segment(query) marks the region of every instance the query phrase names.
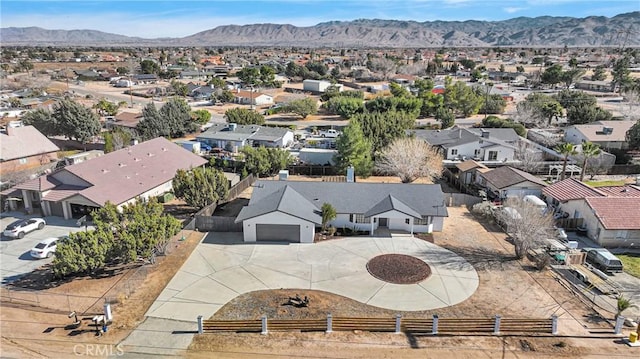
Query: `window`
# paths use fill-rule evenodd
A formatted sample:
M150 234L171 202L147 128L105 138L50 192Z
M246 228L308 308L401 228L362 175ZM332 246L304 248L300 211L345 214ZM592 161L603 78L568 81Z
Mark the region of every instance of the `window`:
M27 159L25 158L21 158L20 160L19 158L19 163L21 164L25 164L27 163Z
M406 219L405 220L405 224L410 224L410 219L408 218Z
M428 216L422 216L422 218L420 219L414 219L414 225L429 225L430 223L430 217Z
M451 149L451 154L452 156L456 156L458 154L458 150L456 149Z
M491 161L496 161L498 156L498 152L496 151L489 151L488 156L488 160Z
M368 217L366 217L362 214L350 214L350 222L355 223L370 223L370 218Z
M474 152L474 156L476 157L480 156L480 155L482 151L481 149L475 149Z

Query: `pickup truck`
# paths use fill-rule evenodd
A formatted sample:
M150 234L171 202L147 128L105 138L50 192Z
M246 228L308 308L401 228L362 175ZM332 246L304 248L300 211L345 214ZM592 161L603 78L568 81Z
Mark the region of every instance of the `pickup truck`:
M342 133L334 129L328 129L330 130L320 131L320 136L324 138L336 138L340 136L341 134Z

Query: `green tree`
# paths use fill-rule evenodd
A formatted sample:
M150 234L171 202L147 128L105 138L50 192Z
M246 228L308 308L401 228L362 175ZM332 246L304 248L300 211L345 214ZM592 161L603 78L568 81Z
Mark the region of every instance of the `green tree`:
M237 107L238 108L233 108L226 111L224 116L227 123L235 123L241 125L265 125L265 119L263 115L253 110Z
M166 123L170 138L182 137L185 133L192 133L196 131L198 127L196 123L192 120L190 106L183 99L177 98L172 98L164 104L159 111L160 118Z
M222 171L211 167L199 167L188 171L182 170L178 170L173 180L173 187L176 197L184 200L190 206L200 209L212 203L216 203L222 200L225 200L228 195L229 187L229 182Z
M318 106L317 101L312 98L303 98L305 99L294 100L289 102L285 107L285 112L293 113L298 115L304 119L310 115L316 114L318 110Z
M175 93L178 96L187 96L189 92L188 91L187 85L181 82L176 80L172 80L170 84L171 84L171 88Z
M336 145L337 153L334 158L337 167L340 172L344 173L349 166L353 166L356 175L366 177L370 176L374 166L372 158L372 148L371 144L366 138L360 125L360 121L350 121L348 125L343 129L343 133L336 141Z
M57 132L69 139L73 139L82 143L86 143L93 137L99 134L101 129L101 125L97 116L88 108L76 102L69 98L64 98L55 105L52 116L55 120L56 126L58 128Z
M213 87L217 89L222 89L226 88L226 82L222 79L220 77L214 76L212 77L211 77L207 83L209 85L215 86Z
M144 74L156 74L160 72L160 67L155 61L146 59L147 60L143 60L140 62L141 72Z
M597 100L595 96L585 93L581 91L577 91L565 89L553 96L565 109L571 108L570 107L579 105L596 106L597 104Z
M632 80L630 73L630 66L631 60L629 56L625 55L624 57L620 58L614 62L612 71L611 72L613 78L612 85L612 91L616 91L617 89L621 89L627 86Z
M505 99L501 95L497 94L492 94L486 97L486 101L483 101L480 108L479 113L492 114L499 114L503 113L505 108L507 104Z
M563 73L562 66L558 64L555 64L545 69L541 76L541 82L545 84L554 85L563 81Z
M582 69L573 68L573 69L563 72L561 76L561 79L567 89L573 84L579 80L580 80L583 75L584 75L586 71Z
M131 132L120 127L117 127L112 130L108 132L104 132L103 135L105 143L104 148L104 152L107 153L115 151L123 148L127 146L131 143L132 136Z
M553 101L549 101L542 104L541 105L540 110L543 116L545 116L548 120L548 124L551 125L551 122L554 117L557 118L563 114L563 109L559 102Z
M474 69L476 65L475 61L468 59L462 59L458 61L463 67L467 69L472 70Z
M237 72L237 76L244 84L249 85L255 85L260 83L260 69L255 67L246 67Z
M329 203L325 202L321 207L322 219L322 226L323 230L327 231L328 223L337 217L337 213L334 207Z
M359 122L360 127L365 138L371 143L372 155L373 155L383 148L389 145L394 139L406 136L406 130L411 129L415 127L415 117L404 112L391 111L385 112L377 112L356 114L351 118L350 123L355 122Z
M115 116L122 105L122 103L116 103L106 100L108 99L103 98L98 101L93 107L93 108L98 110L102 115Z
M606 79L607 75L605 68L603 65L598 65L594 70L592 75L591 78L592 81L602 81Z
M192 120L196 123L203 125L208 123L209 122L211 118L211 114L208 110L202 109L198 110L196 110L191 112Z
M598 121L606 121L611 120L612 116L610 112L603 109L597 106L581 105L573 106L567 109L567 119L568 123L572 125L579 124L586 124Z
M334 97L341 96L341 94L339 86L332 84L325 89L325 92L320 95L320 97L321 101L328 101Z
M410 91L401 85L394 82L389 83L389 89L391 93L394 97L410 97L411 95Z
M600 156L601 152L600 146L591 142L585 142L581 144L582 150L581 155L583 159L582 165L582 169L580 177L580 181L584 181L584 176L587 170L588 160L595 157Z
M21 118L25 125L29 125L33 126L45 136L55 136L60 134L58 128L56 119L52 115L50 111L40 108L33 111L28 112Z
M55 277L60 278L75 274L94 274L99 270L105 267L109 258L109 254L114 242L113 232L90 230L92 231L70 233L67 240L59 242L56 248L56 254L52 263L52 269Z
M626 140L628 143L630 149L640 149L640 120L637 120L635 124L627 131L626 136Z
M339 115L343 118L348 119L357 113L362 113L364 110L364 103L362 99L360 99L349 97L338 96L330 99L325 105L326 109L331 112L335 114Z
M562 155L563 160L563 164L561 176L561 180L565 179L567 163L570 156L574 156L578 153L574 145L570 143L564 143L553 149L561 155Z
M616 319L627 309L631 307L637 307L637 305L633 304L630 300L622 295L618 295L616 299L617 300L616 305L616 313L615 317Z
M441 122L441 128L444 129L452 127L455 123L455 117L454 112L450 110L443 107L442 107L437 110L436 111L435 115L435 119Z
M143 118L136 126L137 131L143 140L147 140L159 137L167 137L171 134L166 123L162 118L160 113L154 103L148 103L142 111Z

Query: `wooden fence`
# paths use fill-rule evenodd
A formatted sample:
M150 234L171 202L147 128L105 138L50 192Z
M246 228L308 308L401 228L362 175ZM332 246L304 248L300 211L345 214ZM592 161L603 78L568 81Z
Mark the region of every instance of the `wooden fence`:
M473 206L474 204L482 202L482 198L462 193L444 193L445 203L447 207L460 206Z
M218 232L242 232L243 228L242 223L235 223L235 217L209 216L197 216L195 219L195 229L201 232L209 232L213 231Z
M203 320L202 316L198 316L198 333L235 332L259 332L266 335L269 330L278 331L323 331L329 333L333 331L349 331L358 330L376 332L448 334L487 334L525 334L540 333L557 334L558 319L555 315L548 319L514 318L503 318L497 314L494 318L439 318L436 314L431 318L418 319L414 318L404 318L400 315L390 318L333 317L329 313L326 318L318 319L269 319L265 316L255 320Z
M556 220L555 221L555 225L560 228L564 228L566 230L574 230L581 226L582 226L584 219L582 218L561 218Z

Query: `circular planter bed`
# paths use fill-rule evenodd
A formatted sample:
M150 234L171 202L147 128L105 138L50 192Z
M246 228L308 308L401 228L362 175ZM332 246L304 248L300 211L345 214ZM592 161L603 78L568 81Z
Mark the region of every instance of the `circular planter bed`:
M402 254L385 254L372 258L366 265L369 273L376 278L383 281L396 284L414 284L422 281L428 278L431 274L431 270L428 264L418 258Z

